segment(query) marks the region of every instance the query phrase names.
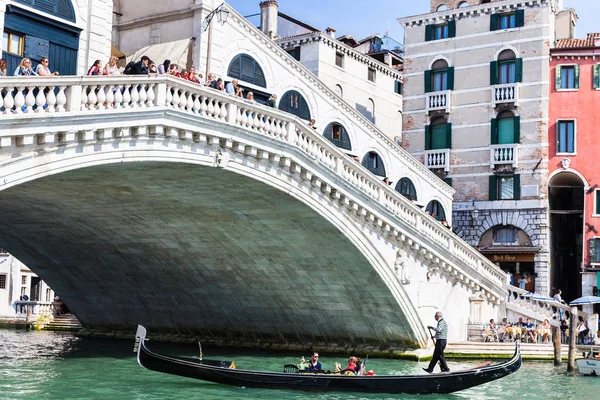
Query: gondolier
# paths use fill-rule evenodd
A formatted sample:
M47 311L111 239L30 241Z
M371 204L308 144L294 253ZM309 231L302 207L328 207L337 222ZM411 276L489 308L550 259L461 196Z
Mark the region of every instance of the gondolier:
M435 347L432 360L427 368L423 368L423 370L431 374L439 361L440 367L442 372L449 372L450 370L447 365L444 355L444 350L446 346L447 342L447 333L448 329L447 324L443 317L442 313L438 311L435 315L434 319L438 322L436 328L432 327L427 327L431 330L435 330Z

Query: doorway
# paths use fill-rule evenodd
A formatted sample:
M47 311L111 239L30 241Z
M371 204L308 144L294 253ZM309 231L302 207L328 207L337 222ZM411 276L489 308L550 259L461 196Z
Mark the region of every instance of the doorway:
M563 172L552 178L549 185L550 241L551 265L550 273L551 277L550 283L552 295L558 288L563 290L563 299L567 302L581 296L582 291L581 278L581 273L583 246L584 185L581 179L573 173Z

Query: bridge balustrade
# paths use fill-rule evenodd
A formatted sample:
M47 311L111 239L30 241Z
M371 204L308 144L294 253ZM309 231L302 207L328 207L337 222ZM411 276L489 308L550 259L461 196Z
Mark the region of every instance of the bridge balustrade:
M363 215L366 221L380 228L389 235L405 241L437 270L441 270L474 290L482 290L490 301L499 302L505 297L505 275L501 270L449 230L352 159L299 119L290 114L173 77L161 76L59 77L12 77L0 79L0 120L7 119L24 122L32 118L56 115L93 115L98 123L102 115L150 110L176 111L245 129L295 147L360 191L374 203L350 199L338 189L326 185L309 171L285 159L287 166L302 173L304 178L345 204L359 215ZM0 132L0 152L13 145L34 145L35 134L16 136L8 130ZM73 132L61 140L79 142L92 139L88 134L76 136ZM413 231L407 232L385 215L385 208ZM204 135L197 133L189 139L200 141ZM144 131L135 134L152 134ZM386 207L379 210L376 205Z

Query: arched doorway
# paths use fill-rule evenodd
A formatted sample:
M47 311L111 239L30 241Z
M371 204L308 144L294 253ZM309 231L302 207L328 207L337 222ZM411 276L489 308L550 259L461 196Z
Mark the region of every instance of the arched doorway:
M550 272L551 276L550 284L552 293L557 289L562 289L564 298L567 302L581 296L581 274L583 243L584 184L577 175L569 172L561 172L551 179L549 185L550 234L551 264Z

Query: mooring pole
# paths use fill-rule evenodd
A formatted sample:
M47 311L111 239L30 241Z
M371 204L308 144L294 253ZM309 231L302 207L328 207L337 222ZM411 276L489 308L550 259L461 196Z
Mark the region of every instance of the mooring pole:
M554 354L554 366L560 366L562 361L561 338L561 331L558 327L554 326L553 325L551 329L552 331L553 344Z
M576 344L577 334L576 330L577 322L578 311L577 307L572 307L570 315L569 332L569 345L568 360L567 371L570 372L575 370L575 360Z

